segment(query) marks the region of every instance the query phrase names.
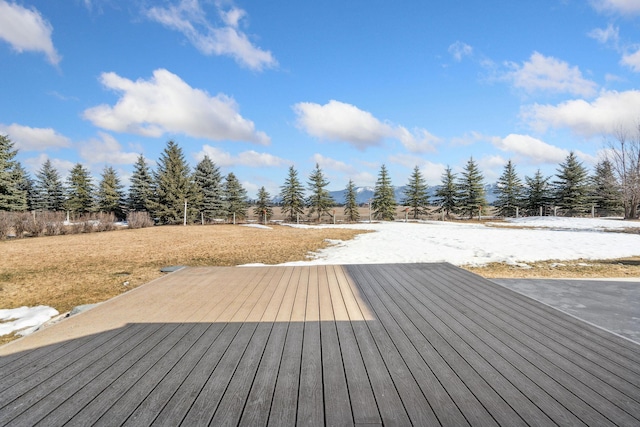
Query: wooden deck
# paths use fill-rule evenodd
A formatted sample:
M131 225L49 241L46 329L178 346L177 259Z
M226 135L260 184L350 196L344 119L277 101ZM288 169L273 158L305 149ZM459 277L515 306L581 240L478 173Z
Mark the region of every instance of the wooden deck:
M246 425L417 425L477 426L560 425L640 425L640 346L568 316L449 264L233 268L188 268L151 283L26 338L0 348L0 425L80 425L171 425Z

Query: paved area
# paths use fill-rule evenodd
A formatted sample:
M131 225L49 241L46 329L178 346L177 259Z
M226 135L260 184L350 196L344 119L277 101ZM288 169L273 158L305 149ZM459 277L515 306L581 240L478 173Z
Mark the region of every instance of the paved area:
M0 426L84 426L91 425L118 426L182 425L305 426L405 425L426 426L585 426L640 425L640 346L450 264L391 264L371 265L237 268L233 267L184 268L0 349Z
M606 329L640 343L640 280L590 280L546 279L491 279L496 283L523 294Z

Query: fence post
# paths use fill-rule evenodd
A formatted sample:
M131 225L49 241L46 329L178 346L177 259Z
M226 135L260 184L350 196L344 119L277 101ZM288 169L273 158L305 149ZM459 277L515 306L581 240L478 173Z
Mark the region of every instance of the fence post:
M184 205L184 211L183 222L183 226L186 226L187 218L187 201L185 198Z
M233 225L237 224L236 223L236 214L237 213L233 212Z

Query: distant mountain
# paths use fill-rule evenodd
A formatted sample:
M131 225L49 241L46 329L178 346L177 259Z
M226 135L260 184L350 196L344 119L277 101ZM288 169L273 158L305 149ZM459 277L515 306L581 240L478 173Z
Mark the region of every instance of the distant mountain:
M361 205L364 204L369 203L369 200L373 198L374 191L374 187L356 187L356 202ZM497 198L496 190L497 188L497 184L487 184L484 188L487 201L489 204L493 204ZM334 191L330 192L331 197L339 204L343 204L345 200L346 190ZM404 191L406 187L402 186L400 187L394 187L394 192L396 200L399 203L405 198ZM427 192L431 201L435 198L436 186L429 186Z
M369 200L373 198L374 191L374 187L356 187L356 202L360 205L369 203ZM485 184L485 195L488 203L493 204L497 198L497 184ZM345 201L346 189L342 190L332 191L328 192L338 205L343 205ZM405 197L404 192L405 186L394 187L394 194L397 202L400 203ZM430 200L434 200L437 187L435 186L428 186L428 193ZM271 200L278 205L282 201L279 197L275 197Z

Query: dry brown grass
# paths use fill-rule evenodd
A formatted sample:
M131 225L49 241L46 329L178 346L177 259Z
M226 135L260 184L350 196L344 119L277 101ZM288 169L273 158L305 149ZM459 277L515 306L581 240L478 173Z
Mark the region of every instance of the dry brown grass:
M468 270L487 278L615 278L640 277L640 256L622 259L610 260L583 260L561 261L543 261L525 264L531 268L509 265L502 263L492 263L482 267L464 267Z
M50 305L62 313L78 305L103 301L160 276L160 267L181 265L200 266L229 266L250 263L274 264L305 259L309 253L327 246L325 239L348 240L363 231L338 229L300 229L276 225L272 230L228 225L209 226L168 226L90 234L57 236L0 242L0 308L12 308L23 306Z

